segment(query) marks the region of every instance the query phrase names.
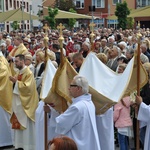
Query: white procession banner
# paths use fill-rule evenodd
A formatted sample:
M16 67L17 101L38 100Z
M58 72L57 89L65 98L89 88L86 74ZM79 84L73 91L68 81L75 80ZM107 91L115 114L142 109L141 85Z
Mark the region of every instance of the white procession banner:
M43 78L41 91L40 96L40 97L43 101L47 96L52 86L52 82L55 74L56 73L56 69L52 63L50 59L48 59L44 73L44 77Z

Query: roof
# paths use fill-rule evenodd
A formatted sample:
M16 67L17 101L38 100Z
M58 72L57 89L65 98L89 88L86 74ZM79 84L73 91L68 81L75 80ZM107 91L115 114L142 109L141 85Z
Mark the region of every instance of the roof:
M143 7L135 9L131 9L130 15L127 17L134 17L132 18L139 17L150 17L150 13L149 15L150 10L150 6L145 6L147 7ZM112 16L107 17L107 19L112 20L117 20L117 16L114 15Z
M33 20L38 20L39 18L39 17L34 15L30 15L29 13L21 11L21 9L16 9L12 10L0 13L0 22L15 21L28 20L32 19Z
M58 19L68 19L66 18L70 19L71 18L80 19L84 18L82 19L92 19L92 16L86 15L75 13L70 12L61 10L58 10L58 13L55 18ZM46 9L48 9L48 7L43 7ZM95 17L94 18L95 20Z

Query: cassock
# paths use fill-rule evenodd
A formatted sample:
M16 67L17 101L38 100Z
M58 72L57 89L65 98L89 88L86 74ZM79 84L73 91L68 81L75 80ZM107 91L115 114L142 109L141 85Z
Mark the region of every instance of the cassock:
M37 110L36 108L35 119L35 131L36 129L35 133L37 134L35 134L36 140L35 138L36 142L36 150L45 150L45 139L44 141L45 137L44 128L45 128L44 125L44 111L43 106L44 108L44 102L42 101L40 101ZM48 122L47 126L48 130L47 137L48 135L48 141L52 140L53 138L57 136L57 134L55 132L55 118L60 114L57 112L52 108L51 109L51 113L48 113L47 116L47 124Z
M114 150L114 128L113 113L113 108L109 108L111 109L108 109L105 113L101 115L97 115L96 118L97 122L97 126L99 138L100 145L102 150Z
M145 122L147 126L146 130L145 139L144 146L144 150L150 150L150 104L149 106L145 104L142 102L140 105L138 113L138 120Z
M73 102L65 112L56 118L56 133L63 135L65 135L71 138L76 142L78 149L79 150L101 150L99 142L98 133L96 123L95 107L91 99L91 95L89 94L85 94L87 95L82 95L76 98L73 98L72 100Z
M11 74L11 73L8 62L7 61L0 51L0 86L1 84L0 89L0 147L11 145L13 145L13 130L11 128L10 119L12 103L12 84L9 79L9 77Z
M6 146L13 145L13 139L14 141L13 136L13 130L11 129L10 118L10 114L7 112L0 106L0 147Z
M23 44L22 42L18 47L14 47L10 53L9 52L9 56L13 57L13 58L19 54L24 54L24 55L28 53L28 50L27 49ZM12 74L13 75L17 74L16 73L16 69L17 71L18 69L14 67L14 65L13 61L10 61L10 66Z
M14 87L13 94L12 108L13 112L11 118L12 128L14 129L15 143L15 148L22 148L25 150L35 150L35 122L34 124L35 118L35 111L37 107L38 103L38 95L36 89L36 85L33 74L29 68L25 66L22 70L19 71L19 75L18 73L17 76L18 80L16 82Z

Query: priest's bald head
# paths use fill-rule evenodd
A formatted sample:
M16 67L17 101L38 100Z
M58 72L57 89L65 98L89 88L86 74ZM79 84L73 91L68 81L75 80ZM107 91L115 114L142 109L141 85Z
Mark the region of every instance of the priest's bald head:
M69 91L70 91L71 96L75 98L82 95L87 94L88 94L89 90L89 87L88 82L86 78L78 75L76 75L73 79L70 85Z

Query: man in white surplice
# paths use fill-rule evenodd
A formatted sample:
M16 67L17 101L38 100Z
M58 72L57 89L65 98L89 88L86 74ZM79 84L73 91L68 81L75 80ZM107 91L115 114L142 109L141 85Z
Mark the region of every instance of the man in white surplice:
M71 82L69 90L72 97L72 102L73 102L66 111L55 118L56 126L56 130L54 131L58 134L69 136L71 138L75 141L78 147L78 150L101 150L99 142L98 133L96 123L96 118L95 107L91 99L91 95L87 92L89 92L89 87L88 82L84 77L80 76L76 75L78 76L75 76L72 82Z
M136 104L140 105L139 106L138 116L138 120L145 122L147 126L146 131L145 139L144 144L144 150L150 150L150 104L149 106L142 102L142 98L139 96L137 96L136 99Z

